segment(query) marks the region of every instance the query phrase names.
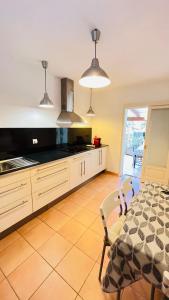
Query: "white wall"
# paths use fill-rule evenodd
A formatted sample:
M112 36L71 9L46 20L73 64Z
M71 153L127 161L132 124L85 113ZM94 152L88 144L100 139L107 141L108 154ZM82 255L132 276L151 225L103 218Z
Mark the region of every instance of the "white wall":
M169 79L164 81L151 82L136 84L131 86L120 88L113 88L113 84L109 87L95 92L94 103L96 115L92 122L93 131L93 135L97 135L102 137L102 143L105 143L109 145L108 166L108 170L119 174L120 167L121 153L121 148L123 125L124 111L125 107L131 107L137 105L138 107L151 105L152 104L169 103Z
M56 121L61 109L60 94L60 79L54 76L50 72L50 65L48 69L47 80L47 87L48 93L55 105L55 109L44 109L38 107L40 101L43 97L44 87L44 73L40 61L35 63L18 60L8 56L8 61L3 61L2 64L0 79L0 127L57 127ZM89 95L89 90L84 89L80 90L78 84L76 84L77 90L75 86L75 109L84 117L88 107ZM89 126L91 124L85 124Z

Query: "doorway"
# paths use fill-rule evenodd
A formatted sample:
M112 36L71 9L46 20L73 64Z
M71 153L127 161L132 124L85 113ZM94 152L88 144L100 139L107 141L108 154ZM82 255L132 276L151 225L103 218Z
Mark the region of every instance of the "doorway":
M134 177L140 178L141 177L142 165L143 161L144 147L146 128L147 121L148 109L147 107L143 108L130 108L126 109L125 113L124 124L123 136L122 147L121 172L121 175L128 175Z

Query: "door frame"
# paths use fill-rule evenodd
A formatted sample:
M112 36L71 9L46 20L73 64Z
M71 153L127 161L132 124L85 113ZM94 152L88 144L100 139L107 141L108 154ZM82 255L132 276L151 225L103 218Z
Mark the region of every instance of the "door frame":
M136 109L147 108L148 110L146 126L145 136L145 140L146 140L146 136L148 120L149 114L150 106L142 105L134 105L132 106L125 106L123 110L123 125L121 139L121 145L120 160L120 164L119 168L120 172L119 171L119 176L122 176L123 174L124 155L125 147L125 142L124 144L125 138L125 127L127 119L127 111L130 109Z

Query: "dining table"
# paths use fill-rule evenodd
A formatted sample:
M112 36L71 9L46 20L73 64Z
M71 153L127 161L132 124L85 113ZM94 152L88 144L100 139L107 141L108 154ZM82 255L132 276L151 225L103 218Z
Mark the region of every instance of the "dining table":
M110 248L108 253L109 261L106 270L106 272L102 280L102 288L104 292L110 293L119 291L130 285L136 281L142 278L146 280L155 288L161 289L166 298L169 297L169 281L165 277L166 272L169 271L169 194L166 193L169 189L169 186L156 183L145 182L142 186L138 194L133 197L130 204L123 227L117 240Z

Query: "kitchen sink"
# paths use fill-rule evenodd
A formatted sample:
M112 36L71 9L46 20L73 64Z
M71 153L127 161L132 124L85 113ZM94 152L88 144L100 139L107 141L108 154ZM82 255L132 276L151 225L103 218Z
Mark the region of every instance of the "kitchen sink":
M17 169L21 169L27 167L29 167L35 165L39 163L40 162L36 161L22 157L17 157L19 158L16 158L0 161L0 173L1 173L14 170Z

